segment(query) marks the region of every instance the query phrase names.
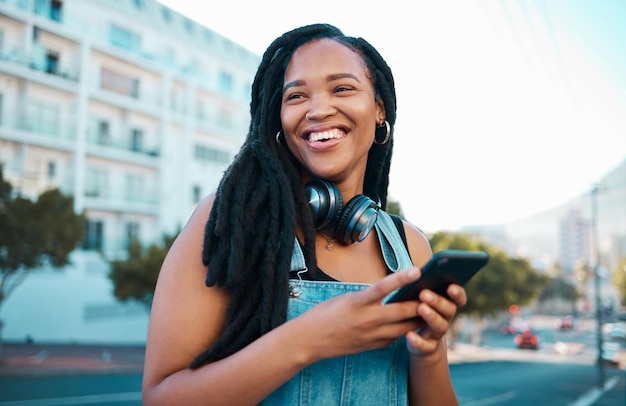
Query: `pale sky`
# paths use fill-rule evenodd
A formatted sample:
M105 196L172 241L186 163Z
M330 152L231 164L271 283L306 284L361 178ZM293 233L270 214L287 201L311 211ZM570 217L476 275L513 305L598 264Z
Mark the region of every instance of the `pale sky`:
M160 0L166 5L261 55L270 43L284 32L305 24L323 22L335 25L347 34L365 38L379 50L394 72L398 102L394 157L392 163L390 198L399 201L408 220L426 231L453 230L464 225L507 223L551 208L587 192L596 181L626 159L626 0L530 0L526 1L464 0L371 1L361 0L298 2L284 0L207 2L194 0Z

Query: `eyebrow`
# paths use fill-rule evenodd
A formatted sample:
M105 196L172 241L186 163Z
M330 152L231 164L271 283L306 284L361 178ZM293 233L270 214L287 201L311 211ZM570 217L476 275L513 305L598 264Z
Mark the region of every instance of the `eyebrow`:
M329 82L340 79L349 78L353 79L360 83L360 80L354 75L350 73L339 73L335 74L327 75L327 81ZM301 80L296 80L283 85L283 94L290 88L305 85L305 81Z

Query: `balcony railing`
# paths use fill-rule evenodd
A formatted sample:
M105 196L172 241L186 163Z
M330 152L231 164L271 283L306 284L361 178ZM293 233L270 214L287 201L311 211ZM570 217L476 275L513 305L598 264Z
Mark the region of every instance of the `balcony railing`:
M18 112L14 110L5 111L0 114L0 128L4 128L28 132L49 138L71 140L76 140L76 124L67 120L62 120L58 113L49 111L41 114L31 114L27 112ZM28 105L27 101L24 105Z
M34 50L28 53L18 48L9 48L0 52L0 60L36 71L46 73L52 76L76 82L78 81L78 73L77 69L72 69L65 67L58 67L46 61L45 56L43 58L40 52Z

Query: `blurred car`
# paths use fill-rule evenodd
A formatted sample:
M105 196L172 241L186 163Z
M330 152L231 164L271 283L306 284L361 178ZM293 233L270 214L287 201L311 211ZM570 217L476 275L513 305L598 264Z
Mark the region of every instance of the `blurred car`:
M602 344L601 361L607 364L618 366L620 363L620 344L616 342L606 342Z
M531 329L525 329L522 333L518 334L514 337L514 341L518 348L523 349L530 349L537 350L539 347L539 336L535 334Z
M574 324L573 317L571 316L566 316L561 319L556 320L555 324L555 328L557 329L564 330L569 330L573 328Z
M518 328L515 326L511 324L503 324L500 328L500 330L501 334L506 335L513 335L518 333Z
M616 322L614 323L608 323L603 326L603 332L608 335L610 339L617 341L626 341L626 322Z

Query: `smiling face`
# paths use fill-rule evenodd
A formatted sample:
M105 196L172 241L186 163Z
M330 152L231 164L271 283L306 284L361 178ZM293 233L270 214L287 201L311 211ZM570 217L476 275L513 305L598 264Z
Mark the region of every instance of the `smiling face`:
M321 39L303 45L295 51L286 69L280 115L284 134L289 149L309 175L342 184L352 185L356 188L362 188L369 150L373 143L376 125L385 119L383 102L376 99L370 75L361 56L345 45L330 39Z

